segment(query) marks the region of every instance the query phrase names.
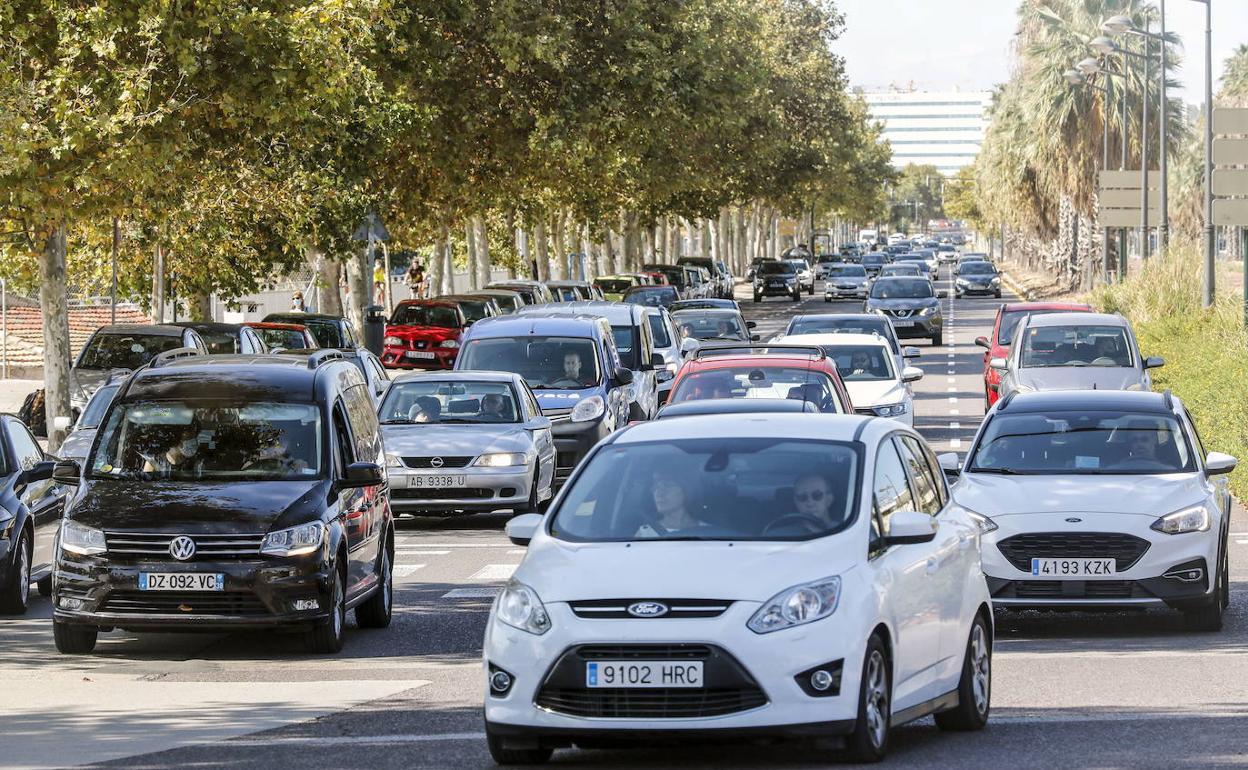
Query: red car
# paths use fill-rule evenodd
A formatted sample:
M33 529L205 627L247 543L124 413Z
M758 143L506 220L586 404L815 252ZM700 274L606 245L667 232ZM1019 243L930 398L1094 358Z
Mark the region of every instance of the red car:
M312 333L306 326L300 324L271 322L248 322L241 325L254 329L271 351L275 349L315 349L320 347Z
M1010 342L1018 323L1026 316L1031 314L1090 311L1091 307L1085 304L1067 303L1023 302L1025 303L1008 303L1000 306L993 327L991 337L977 337L974 344L986 349L983 359L986 408L991 408L996 402L998 398L999 373L988 365L992 358L1008 356Z
M820 348L788 345L744 346L726 347L721 351L709 346L701 348L679 370L671 388L669 403L714 398L801 399L813 402L822 412L853 414L854 408L833 360L826 356Z
M469 322L458 302L444 299L425 300L407 300L399 303L386 327L381 358L383 365L388 368L441 370L453 368L458 353L460 337Z

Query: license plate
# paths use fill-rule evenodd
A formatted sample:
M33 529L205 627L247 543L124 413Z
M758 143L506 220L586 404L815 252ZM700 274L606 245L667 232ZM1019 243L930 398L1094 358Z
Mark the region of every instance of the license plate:
M422 359L435 359L435 354L431 352L419 351L405 351L404 355L409 358Z
M703 688L703 663L699 661L599 661L586 663L586 688Z
M409 477L409 487L414 488L447 488L466 487L468 478L464 475L418 475Z
M1047 559L1032 558L1031 563L1031 572L1032 576L1062 577L1112 576L1116 575L1115 560L1111 558Z
M895 327L899 327L904 328L911 327L915 326L915 322L910 320L906 320L894 319L892 322Z
M223 591L223 573L152 573L140 572L138 582L139 591Z
M781 283L774 283L774 282L769 284L770 289L771 288L783 288L785 284Z

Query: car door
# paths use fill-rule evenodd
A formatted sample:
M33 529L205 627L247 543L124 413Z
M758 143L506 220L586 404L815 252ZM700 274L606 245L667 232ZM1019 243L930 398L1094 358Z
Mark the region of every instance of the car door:
M882 584L887 586L882 602L891 615L894 631L894 712L916 705L930 698L940 672L940 642L944 601L931 577L936 551L931 543L890 546L875 557ZM903 510L916 510L916 495L894 439L888 438L881 442L876 453L873 481L874 508L886 537L892 513Z
M538 489L544 489L553 484L555 471L556 451L551 429L532 430L532 437L538 458ZM521 397L526 415L526 420L542 415L542 411L535 396L527 383L521 380L519 384L521 391Z
M20 500L30 513L34 530L33 557L31 565L32 574L37 580L50 572L53 556L55 536L63 509L65 489L48 478L20 484L14 490ZM25 425L15 417L4 417L5 431L9 438L10 455L14 460L15 469L27 471L47 459L44 453Z
M347 513L344 524L351 537L349 543L349 568L354 578L353 583L355 590L366 590L376 582L375 568L379 554L386 513L386 494L383 486L362 488ZM384 467L384 453L380 436L380 428L366 384L357 384L345 389L341 399L349 427L355 461L376 463Z

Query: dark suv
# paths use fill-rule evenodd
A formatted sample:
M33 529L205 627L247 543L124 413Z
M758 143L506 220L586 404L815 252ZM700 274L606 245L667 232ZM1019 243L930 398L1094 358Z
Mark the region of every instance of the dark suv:
M56 463L53 479L74 486L57 539L53 585L55 643L62 653L90 653L100 631L224 630L274 628L303 631L309 651L332 654L342 648L347 611L353 607L360 627L384 628L391 621L393 526L380 430L362 374L336 350L324 349L305 357L271 356L158 357L124 383L109 407L83 468L71 461Z

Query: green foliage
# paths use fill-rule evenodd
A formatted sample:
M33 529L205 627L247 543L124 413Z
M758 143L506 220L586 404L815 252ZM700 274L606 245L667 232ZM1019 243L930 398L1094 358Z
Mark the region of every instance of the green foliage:
M984 219L979 204L978 182L975 166L971 164L961 168L953 179L947 180L945 185L944 206L946 215L951 218L968 222L977 230L983 229Z
M925 230L928 220L945 218L942 191L944 177L934 165L907 164L900 172L889 192L888 203L890 211L890 221L898 231L917 232Z

